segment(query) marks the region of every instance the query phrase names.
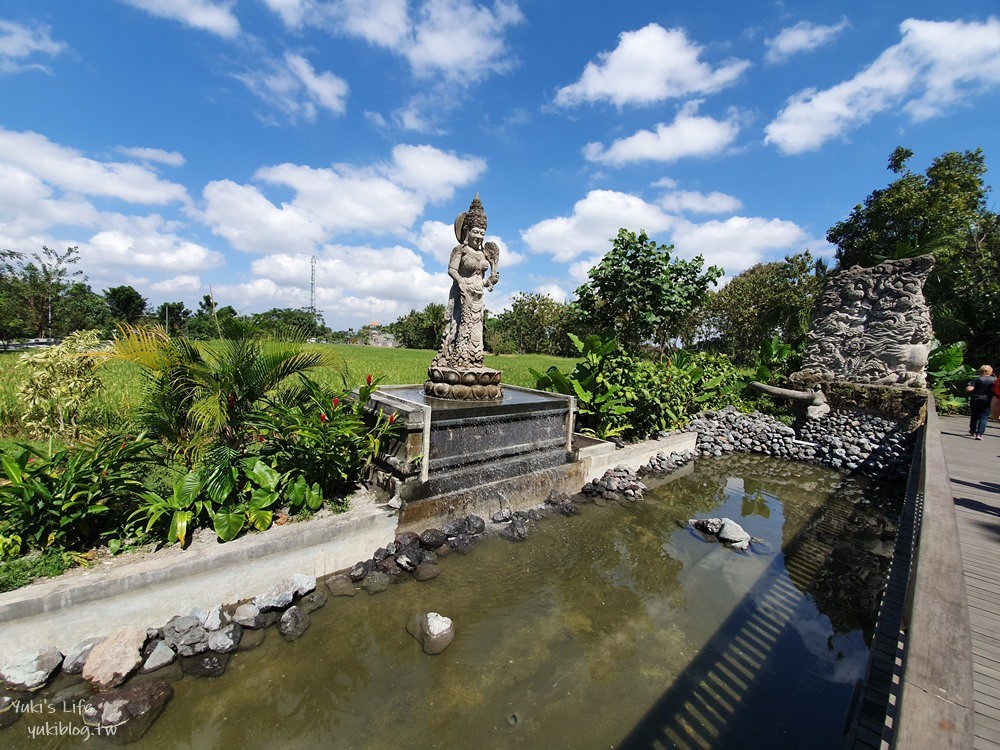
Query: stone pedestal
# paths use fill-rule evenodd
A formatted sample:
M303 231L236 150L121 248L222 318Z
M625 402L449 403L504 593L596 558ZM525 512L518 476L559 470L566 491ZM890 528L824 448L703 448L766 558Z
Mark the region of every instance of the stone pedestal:
M502 371L489 368L473 368L462 370L432 365L428 369L428 379L424 385L424 394L437 398L465 401L497 401L503 398L501 379Z
M383 445L383 452L375 462L390 492L409 502L565 464L571 451L575 402L572 397L511 386L506 387L501 398L494 400L441 399L427 395L422 386L382 386L371 395L367 408L370 412L395 413L398 429L395 437Z

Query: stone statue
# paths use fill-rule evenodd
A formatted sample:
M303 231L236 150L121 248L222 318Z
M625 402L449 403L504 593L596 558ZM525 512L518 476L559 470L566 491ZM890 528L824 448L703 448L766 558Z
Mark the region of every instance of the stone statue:
M484 242L487 224L486 214L477 193L468 211L460 213L453 224L459 244L452 249L448 272L453 281L446 310L446 324L439 352L428 370L429 379L425 383L425 393L433 397L463 400L496 400L502 398L501 371L484 367L483 327L484 319L484 288L491 291L499 279L499 247L493 242Z
M932 335L930 312L923 295L923 285L935 263L931 255L887 261L870 268L856 266L832 276L816 306L803 355L802 369L792 376L793 380L833 381L842 380L857 383L922 387L926 384L925 373Z

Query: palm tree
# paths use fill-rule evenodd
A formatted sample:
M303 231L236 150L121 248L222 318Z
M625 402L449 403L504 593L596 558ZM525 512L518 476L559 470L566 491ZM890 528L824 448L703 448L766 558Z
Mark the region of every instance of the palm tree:
M171 336L161 327L121 326L113 348L98 355L105 359L125 360L141 365L146 375L144 398L137 419L144 430L157 438L172 455L183 458L189 466L202 459L210 466L230 465L243 454L251 435L250 417L263 406L266 398L275 394L288 378L326 363L323 352L305 349L305 335L293 329L278 333L263 331L245 319L231 318L218 320L221 339L201 346L182 336Z

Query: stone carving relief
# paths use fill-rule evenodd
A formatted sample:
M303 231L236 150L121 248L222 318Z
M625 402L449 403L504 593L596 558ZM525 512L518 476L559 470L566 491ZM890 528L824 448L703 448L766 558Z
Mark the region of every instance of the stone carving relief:
M459 244L452 249L448 272L453 282L446 309L446 324L439 352L428 369L428 379L424 384L425 393L433 397L463 400L496 400L502 398L501 371L484 367L483 325L484 321L484 291L491 291L499 280L499 248L494 242L484 242L487 225L486 214L477 193L468 211L460 213L453 224Z
M805 349L801 371L794 376L793 380L844 380L857 383L922 387L926 385L925 371L932 335L930 312L923 295L923 285L935 264L932 256L924 255L913 258L887 261L870 268L855 266L831 277L814 311Z

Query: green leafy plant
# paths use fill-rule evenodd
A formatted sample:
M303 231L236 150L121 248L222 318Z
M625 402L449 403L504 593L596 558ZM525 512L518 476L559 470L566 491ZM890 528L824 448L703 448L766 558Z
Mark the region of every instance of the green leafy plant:
M330 499L349 490L381 451L387 437L396 431L395 416L378 413L365 415L364 406L380 382L369 374L355 395L345 388L340 390L320 385L305 375L299 375L300 389L291 400L273 399L249 421L257 432L260 455L272 466L279 467L285 476L283 483L287 486L303 478L308 486L318 485L323 496ZM299 504L292 502L293 509L302 508Z
M790 361L793 355L792 347L788 344L783 342L778 336L774 336L770 339L765 339L759 342L755 355L754 362L756 369L755 380L765 383L770 383L778 377L787 375Z
M617 347L617 342L613 337L603 338L595 334L588 335L584 341L570 332L568 335L582 358L571 373L563 373L554 365L543 374L531 370L536 379L536 387L576 397L581 431L603 439L620 434L627 428L617 419L630 413L635 408L626 404L626 395L622 384L614 382L608 366Z
M959 341L946 346L940 345L935 346L928 355L927 374L929 387L934 395L937 407L943 413L950 413L962 409L966 404L964 386L978 375L976 370L964 363L966 348L965 342Z
M13 453L0 453L0 462L6 482L0 483L0 505L3 521L0 533L9 539L15 535L28 550L52 547L81 550L102 538L113 538L121 534L124 516L130 506L144 491L138 467L152 458L153 441L142 435L131 439L112 435L100 439L91 445L56 448L51 437L46 450L21 443Z
M201 461L209 465L210 472L224 473L246 454L247 447L257 434L250 425L253 418L289 377L312 369L325 361L324 353L306 348L302 331L267 332L240 318L219 318L220 340L200 346L183 336L169 336L163 328L122 327L114 346L104 357L108 359L122 359L142 365L146 373L146 390L138 421L153 435L160 439L171 454L182 458L190 467Z
M258 459L252 465L244 466L241 473L241 491L236 498L213 498L220 503L213 515L213 526L220 540L229 542L240 533L247 522L255 529L262 531L270 527L273 520L272 506L277 502L280 496L279 486L282 478L279 473Z
M192 470L174 482L172 495L165 499L155 492L143 491L139 495L143 503L132 515L129 520L133 521L140 517L145 517L146 523L144 531L147 535L164 518L169 519L166 538L169 544L179 542L183 548L188 543L188 530L197 524L197 519L204 514L210 516L212 510L210 501L202 494L203 480L199 472Z

